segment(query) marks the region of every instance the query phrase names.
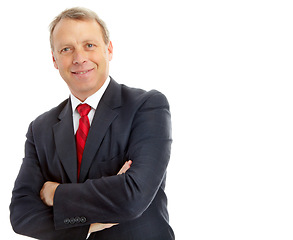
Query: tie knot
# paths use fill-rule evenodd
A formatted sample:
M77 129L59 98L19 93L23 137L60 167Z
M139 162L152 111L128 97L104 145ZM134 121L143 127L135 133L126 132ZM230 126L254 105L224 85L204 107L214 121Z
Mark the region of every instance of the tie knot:
M79 104L81 105L77 106L77 110L79 113L81 117L85 116L90 112L91 108L88 104Z

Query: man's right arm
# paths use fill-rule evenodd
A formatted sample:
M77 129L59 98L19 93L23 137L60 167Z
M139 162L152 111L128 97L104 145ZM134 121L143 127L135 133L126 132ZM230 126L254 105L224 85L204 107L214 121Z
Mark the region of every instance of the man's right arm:
M53 208L45 205L40 198L40 191L45 181L40 168L34 142L32 130L32 124L31 124L28 131L25 146L25 156L14 186L10 208L10 217L12 226L15 232L24 235L40 239L55 240L70 239L75 240L85 239L89 230L89 226L83 226L72 228L59 230L55 230L53 218Z

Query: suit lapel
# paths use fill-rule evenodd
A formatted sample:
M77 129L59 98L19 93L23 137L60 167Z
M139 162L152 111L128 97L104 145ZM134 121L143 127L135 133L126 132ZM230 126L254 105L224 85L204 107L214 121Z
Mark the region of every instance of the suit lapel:
M62 111L59 116L60 121L55 125L53 127L54 136L56 148L56 150L66 172L69 178L72 183L77 183L77 166L76 147L74 134L73 127L72 114L71 103L69 99L68 102Z
M112 78L110 83L101 99L99 104L96 110L94 118L92 122L86 142L85 146L81 165L80 176L80 182L84 182L93 160L96 154L107 131L111 124L118 115L120 110L118 109L121 105L121 89L120 85L116 83Z

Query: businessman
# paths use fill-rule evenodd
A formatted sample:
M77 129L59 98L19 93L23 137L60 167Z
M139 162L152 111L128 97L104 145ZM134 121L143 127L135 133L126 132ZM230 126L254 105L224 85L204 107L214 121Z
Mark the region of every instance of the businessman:
M13 190L10 211L11 224L15 232L38 239L51 240L107 240L170 240L175 239L173 231L168 222L167 199L164 191L166 179L166 171L170 157L171 143L171 125L168 101L163 94L154 90L148 92L119 84L109 76L109 64L113 55L113 48L105 23L91 10L80 8L73 8L64 11L54 19L50 26L50 41L54 66L67 84L71 93L69 98L56 107L38 117L30 124L26 137L24 158Z

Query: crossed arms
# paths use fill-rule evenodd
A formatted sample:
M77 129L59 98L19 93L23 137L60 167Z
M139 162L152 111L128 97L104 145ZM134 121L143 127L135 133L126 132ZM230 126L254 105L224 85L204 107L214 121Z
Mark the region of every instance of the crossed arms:
M55 192L57 188L60 184L55 182L48 181L46 182L45 182L40 192L40 197L41 199L44 203L45 204L50 207L53 207L54 203L54 198ZM94 232L103 230L107 228L109 228L118 224L119 223L92 223L90 226L89 230L89 234ZM117 175L120 175L126 172L130 167L132 163L131 159L124 164L120 170Z

